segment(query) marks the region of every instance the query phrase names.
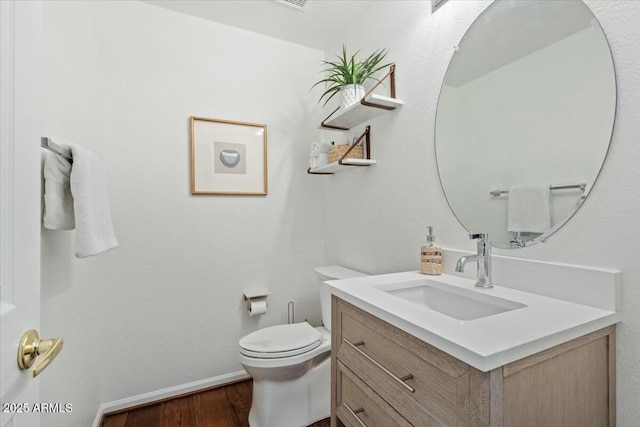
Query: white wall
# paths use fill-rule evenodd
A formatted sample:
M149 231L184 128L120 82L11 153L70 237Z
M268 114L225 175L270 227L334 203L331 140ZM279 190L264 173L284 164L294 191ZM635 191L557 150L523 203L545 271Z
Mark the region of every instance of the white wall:
M429 2L375 2L361 19L368 25L355 27L343 40L349 48L366 51L386 46L397 63L397 94L406 104L400 109L380 117L372 122L372 156L378 160L377 166L326 178L327 221L326 248L327 262L341 261L348 266L373 273L418 269L419 247L424 238L426 224L434 224L439 243L446 247L475 250L465 231L450 211L439 184L433 145L434 122L438 96L448 63L464 32L490 1L461 1L451 0L431 16ZM640 182L637 178L640 152L637 148L637 137L640 132L640 82L637 78L640 67L640 2L600 0L586 2L596 15L610 43L616 68L618 96L615 126L610 150L599 179L580 211L546 243L518 250L495 250L497 254L618 269L622 270L624 319L618 328L618 371L617 376L618 426L635 426L640 416L637 397L640 392L640 370L635 363L640 357L640 266L636 249L640 238ZM340 51L341 46L335 46L332 54Z
M296 319L319 324L320 310L313 268L324 263L322 179L305 174L310 141L321 137L317 128L320 118L317 106L318 93L308 91L317 78L322 52L133 1L44 2L45 76L44 133L55 141L80 143L96 153L106 164L114 225L120 249L82 261L72 257L72 232L42 232L42 336L64 336L65 350L42 376L43 401L73 403L72 414L43 416L43 426L90 426L99 404L241 370L237 355L238 338L260 327L286 322L287 301L296 302ZM269 196L190 196L189 119L191 115L267 124L268 130ZM264 284L271 290L268 315L249 319L241 295L245 286Z

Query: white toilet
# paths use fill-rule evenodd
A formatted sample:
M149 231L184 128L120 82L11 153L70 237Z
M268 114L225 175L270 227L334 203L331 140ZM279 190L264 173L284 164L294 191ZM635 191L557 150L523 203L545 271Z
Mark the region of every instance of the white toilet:
M320 288L323 327L314 328L305 322L273 326L258 330L240 339L240 362L253 378L253 395L249 418L250 427L292 427L307 426L330 415L330 381L331 319L330 294L322 283L322 281L362 276L366 274L339 266L333 265L315 268Z

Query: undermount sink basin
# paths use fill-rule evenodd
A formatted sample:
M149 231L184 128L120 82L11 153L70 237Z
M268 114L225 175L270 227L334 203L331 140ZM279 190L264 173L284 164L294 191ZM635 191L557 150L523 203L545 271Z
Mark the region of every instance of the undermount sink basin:
M480 292L448 285L444 283L428 279L423 279L405 282L381 285L376 287L391 295L459 320L473 320L525 307L527 305L516 302L488 295L486 291Z

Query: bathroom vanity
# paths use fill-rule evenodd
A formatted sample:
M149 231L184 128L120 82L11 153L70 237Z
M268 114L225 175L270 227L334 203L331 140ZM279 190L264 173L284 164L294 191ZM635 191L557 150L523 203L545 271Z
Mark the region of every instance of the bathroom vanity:
M446 275L440 283L427 279L420 285L417 271L328 283L332 293L332 426L447 426L615 426L615 324L619 319L618 313L509 289L496 288L497 292L473 290L473 281ZM432 307L423 306L419 294L414 292L408 299L389 294L408 284L413 288L443 285L440 291L458 293L451 300L451 307L469 304L463 312L449 311L448 303L440 294L430 294ZM477 292L480 303L477 307L465 300L470 292ZM497 306L497 313L481 312L484 303ZM504 297L505 303L492 300L497 295ZM472 318L458 319L469 314Z

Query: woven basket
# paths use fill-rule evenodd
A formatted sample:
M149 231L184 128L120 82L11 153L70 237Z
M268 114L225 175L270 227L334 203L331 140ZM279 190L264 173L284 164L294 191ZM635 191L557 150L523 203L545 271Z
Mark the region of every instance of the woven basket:
M336 162L341 159L344 154L348 151L351 146L349 145L340 145L330 149L329 154L329 163ZM362 146L358 145L353 148L349 153L347 157L350 158L363 159L364 157L363 150Z

